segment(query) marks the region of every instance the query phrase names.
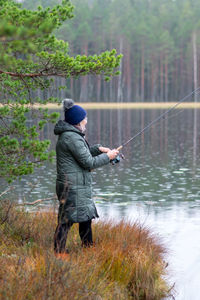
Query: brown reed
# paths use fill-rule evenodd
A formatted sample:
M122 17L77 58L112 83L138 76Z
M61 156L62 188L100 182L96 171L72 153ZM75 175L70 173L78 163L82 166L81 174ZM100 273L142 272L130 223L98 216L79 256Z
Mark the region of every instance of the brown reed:
M12 204L3 200L0 205L0 299L55 299L72 299L111 300L115 299L122 300L132 299L137 300L157 300L170 295L169 287L164 278L166 271L164 259L165 250L158 238L151 234L149 230L137 223L133 224L122 221L116 224L110 222L93 222L93 228L95 245L90 248L81 248L80 239L78 233L78 224L74 224L68 238L68 244L69 254L55 256L53 249L53 237L56 224L56 214L52 212L29 213L18 209Z

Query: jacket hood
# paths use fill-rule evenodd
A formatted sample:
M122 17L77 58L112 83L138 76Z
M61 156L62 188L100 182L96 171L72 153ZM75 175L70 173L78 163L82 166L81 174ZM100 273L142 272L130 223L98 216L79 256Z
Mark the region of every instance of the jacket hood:
M72 125L62 120L59 120L56 124L54 129L54 133L55 135L59 135L63 133L63 132L70 131L75 132L81 135L85 135L83 134L76 128Z

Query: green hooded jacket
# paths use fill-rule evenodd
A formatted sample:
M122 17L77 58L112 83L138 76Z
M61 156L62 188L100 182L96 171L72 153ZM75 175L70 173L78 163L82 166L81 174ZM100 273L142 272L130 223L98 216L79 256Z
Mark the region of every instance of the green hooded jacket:
M57 171L56 192L60 202L59 213L59 222L64 223L70 221L74 223L78 223L87 221L98 216L96 208L92 198L92 186L91 170L100 167L109 163L109 158L107 154L102 152L98 149L100 145L98 144L90 148L84 137L84 134L80 132L77 128L61 120L55 125L54 133L59 136L56 146Z

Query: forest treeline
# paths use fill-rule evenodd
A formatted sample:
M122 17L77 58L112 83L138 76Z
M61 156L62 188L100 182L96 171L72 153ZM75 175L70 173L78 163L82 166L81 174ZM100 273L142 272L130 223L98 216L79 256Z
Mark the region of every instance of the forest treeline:
M118 52L124 54L120 67L121 75L107 82L100 76L87 75L78 79L70 78L66 84L65 79L57 79L61 85L67 85L67 89L61 92L60 97L66 96L82 101L122 101L126 102L145 101L176 101L187 94L198 86L200 77L199 58L200 17L200 6L198 0L100 0L71 0L75 7L73 19L65 22L56 34L59 38L68 41L71 55L83 54L88 55L115 48ZM44 7L54 5L60 2L57 0L24 0L24 6L28 8L33 9L40 5Z

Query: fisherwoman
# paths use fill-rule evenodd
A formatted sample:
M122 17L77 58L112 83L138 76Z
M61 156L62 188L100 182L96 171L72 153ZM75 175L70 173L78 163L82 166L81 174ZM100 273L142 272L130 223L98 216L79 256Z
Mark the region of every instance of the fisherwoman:
M82 246L87 247L93 245L92 232L91 223L92 225L92 219L98 218L98 213L92 198L91 177L91 170L107 164L117 156L119 152L115 149L111 150L98 144L91 147L89 145L85 139L85 133L87 121L87 113L81 106L75 105L73 99L63 99L64 120L59 120L55 127L54 131L55 135L58 135L58 140L56 146L57 175L56 184L56 193L59 201L58 222L54 237L54 249L55 253L66 253L69 251L65 248L68 233L71 227L75 223L79 223L79 234L82 242Z

